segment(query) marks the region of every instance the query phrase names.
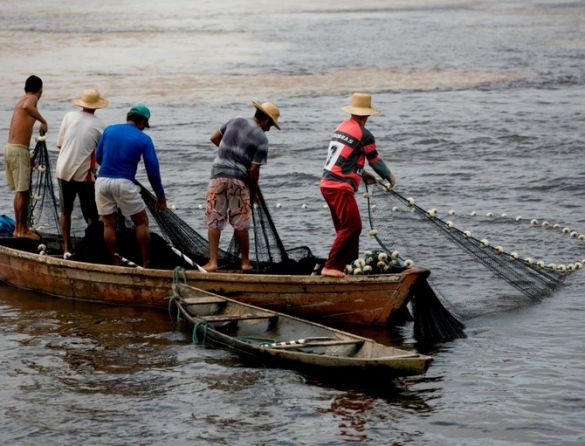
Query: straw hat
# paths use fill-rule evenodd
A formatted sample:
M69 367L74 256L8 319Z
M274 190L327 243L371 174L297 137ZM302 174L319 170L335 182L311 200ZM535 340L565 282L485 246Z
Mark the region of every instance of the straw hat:
M258 102L252 101L255 108L261 111L270 117L273 123L276 128L280 129L280 125L278 121L280 114L279 108L271 102L265 102L261 104L257 103Z
M368 116L373 115L379 113L379 110L371 107L371 95L363 93L354 93L352 96L351 105L343 107L342 110L347 113L358 116Z
M107 107L109 102L105 99L101 97L99 91L96 89L91 88L83 91L83 93L80 98L76 98L71 102L75 105L89 109L98 109L102 108Z

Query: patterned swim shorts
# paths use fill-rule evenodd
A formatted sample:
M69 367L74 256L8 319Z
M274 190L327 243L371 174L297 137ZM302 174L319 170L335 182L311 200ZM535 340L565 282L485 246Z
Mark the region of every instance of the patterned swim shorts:
M216 178L209 181L206 203L205 222L208 227L213 229L222 230L227 222L231 224L235 230L245 230L250 228L251 211L249 187L241 180L230 178Z

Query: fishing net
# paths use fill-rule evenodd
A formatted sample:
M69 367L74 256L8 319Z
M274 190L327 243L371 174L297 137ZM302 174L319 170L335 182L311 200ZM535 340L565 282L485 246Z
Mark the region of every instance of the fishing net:
M420 228L430 226L471 256L497 276L529 298L536 299L549 295L557 288L570 273L582 268L582 262L571 262L564 264L546 262L535 257L522 255L515 251L506 251L502 246L492 244L488 237L476 239L471 230L461 230L453 223L456 211L450 210L447 219L439 218L437 209L424 209L415 203L412 197L405 197L398 192L385 190L383 197L375 201L380 217L374 225L371 199L372 195L368 190L365 195L368 199L368 211L371 229L369 234L386 250L388 243L380 238L380 234L394 234L394 239L390 242L393 247L409 240L408 248L412 255L426 248L428 253L428 244L424 243L425 237L429 237L428 232ZM491 223L498 226L490 232L494 239L503 234L502 224L514 222L516 225L522 222L521 216L514 219L502 214L496 218L493 214L488 212L487 217ZM518 243L534 244L535 236L522 238L518 234L513 234L512 238ZM530 226L561 227L547 222L534 219L530 221ZM465 222L475 232L485 228L485 220L482 228L481 221L476 220L473 224ZM561 232L565 232L572 238L585 237L567 228L562 228ZM457 265L446 255L446 250L442 250L439 255L453 265ZM550 249L545 249L542 254L550 253ZM542 245L542 239L538 237L538 243Z
M45 136L40 136L37 141L32 157L33 166L31 173L30 192L30 196L28 208L28 227L40 232L56 230L57 234L60 236L59 210L54 190L50 157L45 141Z
M209 245L207 239L201 235L169 208L162 211L155 210L156 198L153 193L139 183L141 195L150 213L156 222L160 230L161 234L167 241L172 246L194 262L199 263L205 263L208 257ZM239 259L229 253L220 249L219 254L219 260L224 264L233 264Z
M253 226L250 232L251 244L250 258L256 272L267 274L308 274L312 272L317 262L309 247L303 246L286 249L277 231L259 187L257 193L257 199L252 211ZM207 240L170 209L159 212L155 210L156 197L144 187L140 186L142 196L149 211L157 223L163 236L171 243L173 247L197 263L204 263L208 257L209 251L209 245ZM239 269L240 265L239 245L234 234L226 251L220 249L218 258L219 262L219 269Z

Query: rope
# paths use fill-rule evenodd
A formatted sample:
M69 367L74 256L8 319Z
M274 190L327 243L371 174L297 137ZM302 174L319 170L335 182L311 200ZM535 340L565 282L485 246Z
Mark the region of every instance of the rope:
M200 321L195 324L194 325L192 336L192 340L194 344L205 344L205 343L207 336L207 330L209 325L207 321ZM197 333L198 329L201 325L203 332L203 338L200 340Z
M185 271L182 267L176 267L172 272L172 288L173 294L168 297L169 302L168 305L168 309L169 317L173 320L172 309L173 304L178 307L178 302L180 301L180 297L177 290L178 284L180 284L182 279L182 284L187 284L187 281ZM177 311L177 316L176 321L179 322L181 321L181 311Z
M417 281L412 290L413 299L414 321L414 337L420 342L424 344L431 344L437 342L443 342L466 337L464 330L465 327L463 323L445 307L429 283L427 279ZM372 194L368 192L367 182L366 185L366 194L363 195L367 198L368 218L371 229L370 234L379 244L385 251L390 252L387 246L382 242L373 226L373 218L371 210L371 198ZM408 266L409 259L404 266ZM396 259L400 258L397 254Z

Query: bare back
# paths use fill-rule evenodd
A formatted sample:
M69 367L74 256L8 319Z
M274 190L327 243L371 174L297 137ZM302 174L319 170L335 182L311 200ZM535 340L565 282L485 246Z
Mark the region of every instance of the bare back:
M10 126L8 144L20 144L29 147L34 125L38 119L43 125L46 129L46 122L37 109L37 103L39 98L36 94L28 93L20 98L15 107Z

